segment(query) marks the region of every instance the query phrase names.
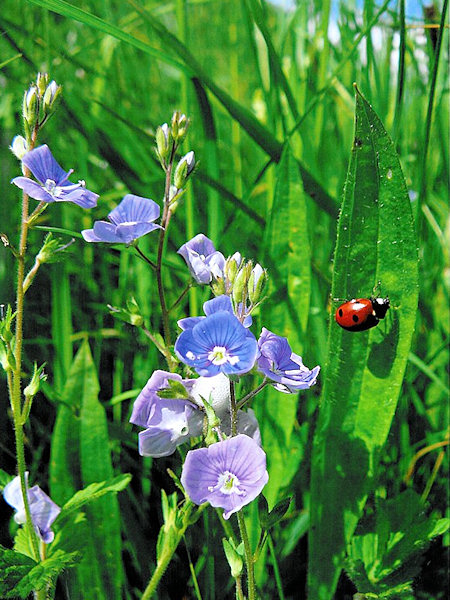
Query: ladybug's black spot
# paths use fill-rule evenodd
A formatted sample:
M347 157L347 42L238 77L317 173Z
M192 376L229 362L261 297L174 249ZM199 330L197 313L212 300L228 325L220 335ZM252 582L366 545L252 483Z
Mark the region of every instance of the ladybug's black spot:
M343 310L341 309L339 309L338 313L340 317L343 317Z
M359 320L359 317L355 314L352 315L352 319L356 324Z

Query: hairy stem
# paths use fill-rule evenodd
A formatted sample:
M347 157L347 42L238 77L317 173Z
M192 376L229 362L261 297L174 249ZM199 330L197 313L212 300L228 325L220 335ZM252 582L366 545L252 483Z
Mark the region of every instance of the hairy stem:
M248 600L256 600L256 591L254 571L254 563L251 549L246 526L244 516L242 510L237 512L237 516L238 520L241 537L244 544L244 550L245 560L247 572L247 576Z

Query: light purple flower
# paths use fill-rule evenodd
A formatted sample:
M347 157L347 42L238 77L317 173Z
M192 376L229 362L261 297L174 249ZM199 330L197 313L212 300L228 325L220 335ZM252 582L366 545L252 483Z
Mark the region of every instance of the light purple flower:
M90 208L96 206L98 195L86 189L84 181L80 181L76 184L71 183L68 179L74 169L65 172L55 159L47 145L42 145L26 153L22 159L23 164L29 169L36 179L37 182L27 177L21 176L15 178L11 181L32 198L48 203L55 202L72 202L84 208Z
M178 398L172 399L158 397L158 391L169 387L168 381L172 380L182 383L188 391L192 386L192 381L184 380L177 374L157 370L152 375L134 403L130 422L146 429L139 433L139 453L143 456L161 457L170 455L174 452L177 446L185 442L191 437L199 435L202 430L203 415L194 404L187 400Z
M190 320L186 328L186 320L182 320L185 329L178 338L175 344L175 352L182 361L195 369L200 376L210 377L220 373L229 374L242 374L251 370L258 355L258 348L256 340L252 333L242 325L236 317L225 310L219 310L204 318L199 318L195 321Z
M224 519L228 518L259 495L268 480L268 474L266 468L266 456L264 452L255 441L246 435L240 434L234 437L213 444L208 447L189 451L184 462L181 478L181 482L192 502L199 505L208 502L214 507L220 507L224 509Z
M103 221L98 221L94 223L93 229L88 229L81 232L86 241L91 242L123 243L128 244L157 228L162 228L153 222L160 216L160 208L158 204L150 199L131 194L127 194L123 199L119 205L108 214L108 218L111 222Z
M317 376L320 370L319 365L311 370L304 366L300 356L292 352L287 339L279 336L263 328L258 343L260 351L260 355L257 361L259 370L270 379L275 382L274 387L279 391L286 393L295 393L296 391L309 388L316 383Z
M47 544L53 541L55 533L51 530L51 526L62 509L51 500L51 499L38 485L28 488L28 471L25 475L27 487L27 493L32 522L40 539ZM15 521L20 524L26 523L26 518L25 509L19 476L17 476L7 484L3 491L4 500L16 510Z
M195 281L200 284L208 284L212 281L213 277L218 278L223 277L225 263L225 259L222 253L216 251L212 241L203 234L198 234L179 248L178 253L184 258Z

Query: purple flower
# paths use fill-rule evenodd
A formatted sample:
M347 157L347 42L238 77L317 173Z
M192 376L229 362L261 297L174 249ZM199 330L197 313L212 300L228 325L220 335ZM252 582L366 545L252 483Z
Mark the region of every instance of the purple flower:
M213 278L222 278L225 265L225 259L221 252L216 251L212 241L203 234L198 234L189 241L182 245L178 251L184 258L195 281L200 284L209 284Z
M47 544L53 541L55 533L51 530L51 526L61 510L59 506L55 504L47 494L41 490L38 484L28 489L28 471L25 475L27 487L27 493L32 522L40 539ZM19 476L17 476L7 484L3 491L4 500L16 510L15 521L20 524L26 523L26 518L25 509Z
M263 327L258 343L260 351L260 355L257 362L259 370L267 377L276 382L274 386L277 390L286 393L295 393L296 391L309 388L316 383L317 376L320 370L319 365L311 370L304 366L300 356L292 352L289 344L286 338L276 335Z
M236 512L259 495L268 480L268 474L266 468L266 456L264 452L252 438L242 434L213 444L206 448L202 448L188 452L182 471L181 482L192 502L199 505L208 502L214 507L220 507L224 509L224 518L228 519L232 513Z
M157 228L161 226L153 223L160 215L160 208L158 204L150 199L130 194L127 194L119 205L109 213L108 218L111 222L103 221L98 221L94 223L93 229L83 230L81 233L86 241L91 242L123 243L128 244Z
M199 435L202 430L203 414L188 400L178 398L170 399L158 397L158 391L169 387L169 379L182 383L187 391L192 387L191 381L185 381L177 374L157 370L152 375L134 403L130 422L146 429L139 433L139 453L143 456L161 457L170 455L174 452L177 446L187 441L190 437Z
M84 208L90 208L96 206L98 195L86 189L84 181L80 181L76 184L71 183L68 178L74 170L71 169L66 173L56 161L47 145L42 145L26 153L22 159L23 164L30 170L37 180L37 182L27 177L21 176L15 178L11 181L32 198L48 203L55 202L72 202Z
M221 373L228 374L242 374L251 370L258 355L258 348L256 340L252 333L242 325L236 317L225 310L219 310L204 318L193 318L186 325L186 319L182 320L185 329L178 338L175 344L175 352L182 361L195 369L200 376L210 377Z

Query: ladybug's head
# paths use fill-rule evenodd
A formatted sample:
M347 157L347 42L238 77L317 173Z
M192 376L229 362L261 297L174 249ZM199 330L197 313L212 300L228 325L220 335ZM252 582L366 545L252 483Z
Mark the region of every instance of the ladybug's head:
M381 298L371 298L373 308L375 315L378 319L383 319L385 316L390 306L389 298Z

